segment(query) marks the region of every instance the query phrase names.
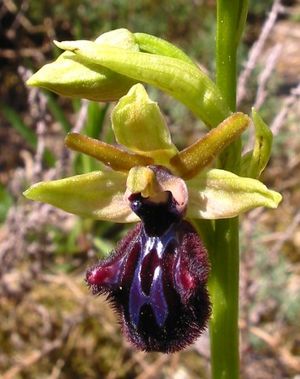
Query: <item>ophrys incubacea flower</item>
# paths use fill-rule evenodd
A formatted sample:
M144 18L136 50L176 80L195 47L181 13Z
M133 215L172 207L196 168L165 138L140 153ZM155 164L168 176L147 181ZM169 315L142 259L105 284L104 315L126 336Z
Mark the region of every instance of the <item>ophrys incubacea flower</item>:
M107 169L50 182L36 183L24 193L30 199L46 202L72 213L87 217L116 222L139 222L122 240L112 254L88 270L86 280L94 294L107 294L122 321L123 330L131 342L141 350L168 352L179 350L195 340L205 328L210 312L210 303L206 287L209 269L206 249L192 223L197 218L213 219L233 217L243 212L258 206L276 207L281 198L280 194L269 190L258 180L239 176L223 170L209 168L219 153L247 128L250 119L242 113L235 113L192 145L179 152L171 140L170 134L156 103L150 100L143 86L137 83L119 102L112 113L112 124L118 147L71 132L66 138L66 145L72 149L85 153L99 160L106 165Z

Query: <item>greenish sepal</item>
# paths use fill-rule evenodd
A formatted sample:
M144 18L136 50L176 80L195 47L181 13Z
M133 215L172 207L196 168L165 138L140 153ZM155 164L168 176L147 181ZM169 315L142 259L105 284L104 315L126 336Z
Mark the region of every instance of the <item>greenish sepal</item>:
M225 120L217 127L208 132L207 134L192 145L175 155L170 161L171 166L174 168L178 175L186 179L190 179L196 175L214 160L217 156L222 151L236 139L247 127L250 120L248 116L242 113L234 113Z
M259 178L261 174L265 168L269 160L271 153L273 136L271 131L267 124L263 120L256 110L253 107L252 112L252 116L253 122L255 129L255 143L254 148L252 152L246 154L242 159L242 175L254 178Z
M133 166L148 165L155 163L152 158L141 155L134 153L130 153L115 146L106 143L99 140L95 139L76 133L69 133L65 139L65 143L67 147L71 149L88 155L100 161L106 165L114 170L122 172L128 172Z
M139 46L140 51L148 53L166 56L176 58L191 64L195 64L192 59L179 48L171 43L165 40L149 34L143 33L134 33L135 40Z
M107 172L96 171L90 173L53 181L36 183L24 192L24 196L29 199L50 204L65 211L84 217L121 223L138 221L138 217L132 212L128 204L124 199L124 192L126 185L126 181L127 175L113 171Z
M142 84L135 84L125 96L121 98L112 113L112 125L117 142L125 146L129 149L139 154L145 155L154 159L157 164L168 164L170 158L176 154L177 150L171 141L171 137L163 117L157 104L150 99Z
M100 69L92 63L85 62L87 61L79 56L70 52L64 52L57 60L44 66L27 81L27 85L45 88L58 94L75 98L84 98L95 101L102 101L104 102L117 100L125 94L136 81L103 67ZM121 46L125 49L130 49L137 52L139 49L134 39L134 35L125 29L119 29L102 34L94 43L100 46Z
M202 71L193 64L190 64L179 59L158 55L140 52L136 52L114 47L98 46L96 43L88 41L66 41L64 42L55 42L59 48L70 51L82 57L86 64L93 64L98 65L100 71L105 67L120 74L127 76L135 80L145 82L158 88L172 96L184 104L210 127L214 127L231 114L228 106L213 81Z
M44 66L31 77L26 83L28 86L41 87L63 96L74 98L83 98L94 101L108 102L117 100L125 94L136 81L130 79L104 68L100 70L92 64L86 64L82 58L70 52L65 52L55 61Z
M254 208L262 206L272 208L276 208L282 199L282 197L279 193L270 190L262 183L256 179L240 177L228 171L213 169L201 173L197 176L187 182L189 194L189 201L188 205L187 216L191 218L218 219L235 217L242 213Z
M112 30L108 32L101 34L95 41L98 45L105 46L115 46L134 51L138 51L140 50L134 34L127 29L123 28L119 28L119 29Z

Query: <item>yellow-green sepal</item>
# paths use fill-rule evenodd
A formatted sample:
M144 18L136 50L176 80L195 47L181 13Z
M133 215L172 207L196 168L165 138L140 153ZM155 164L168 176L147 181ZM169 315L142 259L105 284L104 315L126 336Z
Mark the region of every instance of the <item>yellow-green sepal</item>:
M31 77L27 82L28 85L44 88L64 96L68 96L74 98L84 98L95 101L102 101L104 102L117 100L126 93L129 89L136 81L127 77L112 71L104 67L100 69L92 63L88 62L83 58L71 52L65 52L59 56L57 60L44 66ZM132 33L125 29L118 29L102 34L94 43L98 46L122 46L122 48L137 51L139 50Z
M144 52L176 58L191 64L195 64L189 56L183 52L183 51L173 44L165 40L149 34L143 33L134 33L135 40L139 47L140 51Z
M262 183L256 179L240 177L228 171L216 169L212 169L203 172L187 182L189 197L187 216L191 218L218 219L235 217L242 213L257 207L261 207L276 208L282 199L282 196L278 193L269 189Z
M149 98L147 92L141 84L135 84L125 96L121 98L112 113L112 125L117 142L122 145L135 152L149 157L154 159L156 164L168 164L170 158L176 154L177 150L175 146L171 141L171 137L163 117L157 104Z
M137 42L136 41L135 35L127 29L125 28L119 28L102 34L98 37L96 38L95 43L96 43L100 46L106 46L104 45L111 46L122 47L122 48L134 51L139 51L139 46Z
M127 175L118 172L110 171L104 172L96 171L90 173L53 181L36 183L24 192L24 196L29 199L50 204L67 212L84 217L122 223L139 221L138 217L132 212L128 204L124 199L124 190L126 186L126 181Z

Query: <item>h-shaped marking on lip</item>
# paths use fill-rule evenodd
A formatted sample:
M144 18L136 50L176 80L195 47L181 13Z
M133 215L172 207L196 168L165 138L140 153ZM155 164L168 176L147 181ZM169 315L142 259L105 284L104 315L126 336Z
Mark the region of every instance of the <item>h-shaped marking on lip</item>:
M129 296L129 313L133 324L137 327L139 322L140 312L143 305L148 304L152 307L158 327L163 327L164 324L168 316L168 305L164 293L162 273L162 259L165 248L172 239L174 239L174 234L169 230L160 237L147 237L143 232L141 239L141 250L136 269L134 274ZM149 295L147 295L143 292L142 285L142 280L141 273L143 261L148 254L154 254L156 253L159 259L159 263L154 271Z

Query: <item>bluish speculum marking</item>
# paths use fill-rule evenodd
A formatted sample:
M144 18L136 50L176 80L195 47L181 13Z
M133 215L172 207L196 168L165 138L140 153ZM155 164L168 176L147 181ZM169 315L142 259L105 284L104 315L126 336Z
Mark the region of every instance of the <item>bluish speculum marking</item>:
M133 324L137 327L139 322L141 309L143 305L148 304L152 307L158 326L163 327L168 315L168 305L164 293L162 260L165 249L169 242L176 239L172 225L162 236L156 237L148 237L143 229L140 236L141 244L141 250L140 255L134 275L129 296L129 311Z

